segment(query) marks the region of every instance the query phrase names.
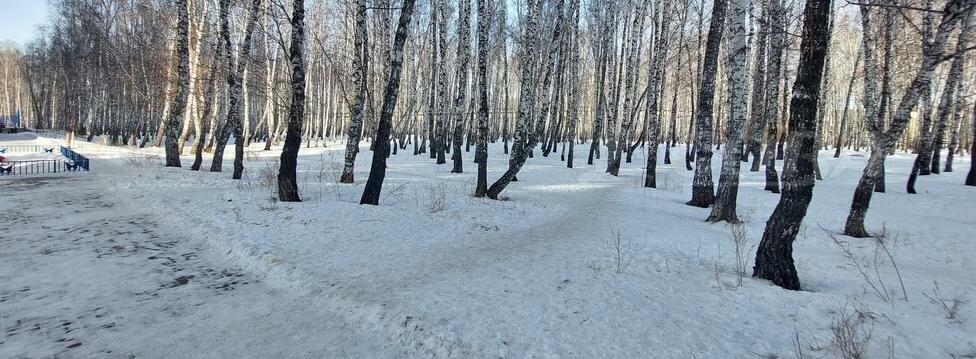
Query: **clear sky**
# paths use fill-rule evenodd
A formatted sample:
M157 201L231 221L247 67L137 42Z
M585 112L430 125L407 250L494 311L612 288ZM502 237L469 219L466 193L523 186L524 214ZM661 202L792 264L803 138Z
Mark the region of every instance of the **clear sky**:
M21 45L33 38L36 30L36 26L41 25L46 23L48 19L48 0L0 0L0 41L5 41L10 40Z

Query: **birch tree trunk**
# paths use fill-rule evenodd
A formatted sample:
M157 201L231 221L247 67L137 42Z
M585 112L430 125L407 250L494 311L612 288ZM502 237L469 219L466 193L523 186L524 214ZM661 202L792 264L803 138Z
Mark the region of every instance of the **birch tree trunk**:
M845 135L845 129L847 128L848 118L848 112L850 105L854 86L856 78L857 78L856 73L861 60L863 51L858 51L856 56L848 86L843 109L837 134L835 141L834 149L835 151L833 157L839 159L842 146L842 141Z
M390 64L384 94L377 131L376 139L377 149L373 154L370 173L368 177L360 203L365 204L378 205L386 170L386 161L390 148L390 132L392 128L392 118L397 104L400 84L401 71L403 60L404 46L414 7L414 0L404 0L401 9L398 25L395 33Z
M348 129L343 171L340 179L340 183L354 183L354 168L356 157L359 151L359 145L364 124L368 68L369 64L367 54L368 43L366 23L367 11L365 0L355 1L354 50L352 67L353 71L353 89L355 93L350 106L350 121Z
M458 43L457 56L458 64L456 68L456 95L453 107L454 119L453 138L452 143L453 149L452 153L453 167L450 173L463 173L463 161L461 151L461 147L463 139L463 133L465 121L464 107L467 100L468 80L469 55L470 13L470 2L467 0L459 0L458 17Z
M940 170L940 161L941 149L944 144L946 131L952 121L954 103L959 101L956 94L960 91L962 85L963 67L966 62L966 58L965 53L960 53L954 57L947 75L947 79L938 110L937 127L931 150L931 168L930 172L934 174L939 174ZM971 27L969 24L975 16L967 16L966 24L960 33L956 49L964 49L970 47Z
M477 75L478 91L478 129L475 160L478 166L475 193L475 197L484 197L487 192L487 169L489 125L488 80L487 74L488 60L488 34L490 27L487 0L476 0L478 15L477 31L478 61Z
M918 103L922 95L931 85L934 69L941 61L948 38L962 17L968 14L967 10L976 4L976 0L948 0L942 12L942 19L932 39L924 42L922 50L922 63L900 100L887 131L881 129L878 123L868 123L873 146L872 155L856 188L843 234L860 238L869 236L864 226L864 221L878 174L884 153L891 150L907 126L913 110ZM865 62L866 74L874 61L869 62L869 51L865 49ZM862 23L869 10L862 6ZM874 48L865 42L864 48ZM871 82L866 77L866 87ZM866 105L866 111L873 110ZM873 92L866 90L866 95ZM866 119L872 118L866 114Z
M253 0L243 38L236 61L231 50L231 40L228 16L230 4L230 0L221 0L220 16L221 20L221 36L224 43L227 68L227 84L229 101L226 121L219 132L216 143L210 172L222 172L223 153L232 131L235 137L235 156L232 179L240 179L243 172L243 114L243 74L249 58L251 38L258 16L261 0Z
M767 79L765 87L766 93L765 99L766 135L766 145L762 160L765 167L765 190L775 193L779 193L779 181L775 165L776 161L775 148L777 141L778 131L777 127L780 107L777 102L780 95L780 84L783 72L783 55L786 45L785 13L782 0L769 0L771 29ZM753 168L757 167L754 163Z
M660 141L660 117L659 104L667 67L666 59L668 54L671 14L667 13L671 4L671 0L667 0L658 5L662 8L660 19L659 33L657 43L654 48L654 54L651 64L651 77L646 91L649 93L645 109L645 121L644 130L646 134L647 152L644 187L656 188L657 149Z
M579 119L580 91L582 76L580 62L579 33L579 14L580 0L571 0L570 14L572 16L570 24L567 29L567 34L570 38L570 43L568 51L570 55L569 77L570 84L569 115L569 123L566 138L566 142L563 146L564 151L568 150L566 161L568 168L573 168L574 160L574 150L577 137L577 128Z
M437 14L436 20L438 28L437 35L438 33L437 62L438 66L437 75L437 86L438 90L436 100L435 122L434 152L436 164L446 164L445 152L447 145L447 126L449 103L447 91L447 48L446 13L444 3L448 0L439 0L436 11L431 5L431 11Z
M800 290L800 285L792 255L792 246L811 200L815 183L813 171L813 158L817 152L815 137L817 122L816 118L819 95L828 43L830 0L807 0L804 13L802 43L797 75L792 94L787 153L784 159L784 171L783 192L777 205L767 222L756 256L753 276L771 281L776 285L788 290Z
M942 172L953 172L953 163L955 151L959 143L959 128L961 124L962 113L962 103L956 102L951 129L950 141L947 150L947 155L945 164ZM956 56L965 57L964 53Z
M178 17L176 47L179 58L177 72L177 87L173 103L170 107L167 121L165 125L165 147L166 167L181 167L178 139L185 114L187 99L189 95L189 46L188 42L189 18L187 0L176 0Z
M196 140L195 150L195 158L190 170L198 171L202 164L204 148L206 143L207 137L211 130L210 125L212 121L210 119L217 116L217 110L213 112L215 99L216 89L218 82L220 66L220 56L224 50L220 40L214 42L214 54L210 70L210 76L205 94L203 110L202 109L201 127Z
M277 177L278 183L278 192L279 200L285 202L301 202L297 184L297 158L301 143L302 128L305 112L306 89L304 52L305 32L305 15L304 0L293 0L293 11L291 15L291 41L289 51L289 56L291 68L291 82L292 96L284 145L280 157L279 173Z
M600 155L600 141L603 135L604 129L606 94L605 95L606 88L608 67L612 66L611 55L614 51L614 47L611 41L611 32L614 25L612 15L615 10L614 4L614 0L606 0L602 21L602 28L596 56L596 66L594 80L594 112L593 131L587 164L592 166L594 157L599 159Z
M895 10L890 8L886 8L882 10L884 14L883 27L881 88L878 100L878 108L874 115L878 117L877 122L882 130L886 125L888 116L890 111L890 104L892 95L891 72L893 38L892 34L895 22ZM880 193L886 192L885 177L885 159L888 153L883 150L881 160L879 166L878 177L875 183L874 191Z
M500 193L513 179L524 164L531 149L528 145L530 133L530 122L536 100L535 96L537 76L534 76L535 70L535 62L526 60L538 55L539 46L538 35L538 22L541 10L541 0L528 0L528 8L527 25L523 34L526 47L522 53L523 61L518 110L508 169L503 175L490 186L486 194L489 198L497 200Z
M712 179L711 164L712 151L711 145L715 83L715 78L719 49L724 30L724 24L727 7L727 0L714 0L711 23L707 37L699 90L696 122L697 126L696 154L695 169L692 187L692 199L686 204L697 207L706 208L714 203L714 184Z
M608 167L607 172L614 176L618 176L623 148L627 146L631 133L633 118L632 114L636 82L639 74L639 55L641 42L644 31L643 21L645 16L645 0L639 0L636 9L630 34L630 44L626 60L628 68L624 77L623 119L615 140L607 142L608 146L608 152L613 151L613 153L608 153Z
M729 223L737 223L736 206L742 150L742 127L745 120L745 112L747 104L747 79L746 64L748 53L747 36L745 26L747 14L747 0L729 0L729 26L730 34L728 67L729 115L727 137L723 158L716 200L707 221L712 222L725 221Z
M972 186L976 186L976 102L974 102L971 118L972 123L971 124L972 135L970 138L970 149L969 153L970 159L970 169L968 173L965 181L965 185Z
M747 160L750 154L754 157L750 172L758 172L760 168L762 144L762 140L766 122L764 116L765 112L766 78L766 53L768 45L768 35L771 31L768 0L759 0L758 2L762 8L759 28L756 44L756 48L753 67L753 73L749 138L746 152L743 157L743 161Z

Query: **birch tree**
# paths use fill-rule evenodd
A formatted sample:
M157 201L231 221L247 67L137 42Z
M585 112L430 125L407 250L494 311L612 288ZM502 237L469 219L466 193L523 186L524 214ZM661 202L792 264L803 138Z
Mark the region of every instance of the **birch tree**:
M714 203L714 184L712 179L711 166L712 149L711 145L715 84L715 77L720 43L723 36L725 16L727 9L727 0L714 0L711 22L708 32L699 88L696 124L697 137L695 143L696 150L695 169L692 186L692 199L686 204L697 207L706 208Z
M636 83L639 72L639 55L642 37L644 32L643 24L645 16L646 0L638 0L630 33L630 41L626 61L628 66L624 79L623 117L621 121L621 125L615 140L608 140L608 167L607 172L616 177L619 173L623 148L627 146L631 134L633 118L632 114ZM614 121L608 121L610 131L614 131L613 127ZM611 111L616 112L615 105ZM611 115L611 119L617 116Z
M645 170L645 178L644 187L656 188L657 149L660 141L659 127L660 123L659 99L663 88L663 82L666 77L667 60L669 44L670 20L671 16L670 12L671 0L666 0L660 5L660 21L655 15L655 21L659 21L657 40L651 62L651 78L645 91L648 95L645 110L645 123L644 128L647 138L647 156Z
M797 69L796 81L793 86L790 108L788 146L784 161L784 171L783 192L777 205L766 224L761 241L757 249L753 276L771 281L776 285L786 289L795 290L801 289L792 255L792 246L812 198L815 181L813 170L813 159L817 154L815 137L817 129L816 115L819 95L828 43L830 0L808 0L805 5L800 59Z
M972 135L970 139L970 169L968 173L965 181L965 185L970 186L976 186L976 154L976 131L976 101L974 101L972 113L970 116L971 118L971 125Z
M306 92L304 51L305 35L305 13L304 0L293 0L293 10L291 16L291 40L289 52L289 57L291 68L291 103L288 120L285 141L280 158L279 172L277 176L279 200L285 202L301 202L297 184L297 157L301 144L301 130L305 114L305 106Z
M243 172L244 143L243 134L243 100L244 73L248 63L252 35L257 21L261 0L252 0L244 35L236 59L231 50L231 39L228 16L230 9L230 0L221 0L220 16L221 20L221 36L225 50L225 61L227 65L227 83L229 102L226 121L218 132L210 171L215 172L222 172L222 162L224 150L231 134L235 136L235 156L232 179L240 179Z
M378 205L386 170L387 155L390 150L390 134L393 116L398 100L401 72L404 54L404 47L414 7L415 0L403 0L400 16L394 37L390 64L383 99L377 131L376 140L377 148L373 155L370 173L359 204L365 204Z
M523 59L522 64L519 103L517 111L516 124L509 162L509 167L503 175L490 186L486 195L492 199L498 199L499 195L512 180L524 164L533 144L529 142L530 132L530 122L536 100L535 95L536 79L534 61L527 60L536 55L539 48L538 31L538 23L541 10L541 0L527 0L528 11L525 28L522 35L525 47L522 52Z
M921 64L901 98L887 129L876 121L876 116L865 116L866 120L875 119L867 123L869 138L872 144L871 155L855 190L850 211L845 224L844 235L861 238L869 236L864 226L864 221L876 183L880 177L881 163L886 152L890 152L908 125L912 111L918 103L925 90L931 85L933 72L936 66L941 62L948 38L961 20L970 13L970 9L976 4L976 0L948 0L942 11L942 17L933 38L923 42L922 49ZM873 57L869 50L865 50L865 87L869 86L873 63L869 56ZM870 28L870 9L866 6L861 6L862 23L866 22L864 28ZM872 49L866 39L864 49ZM866 88L865 94L874 93ZM866 111L872 111L866 107Z
M454 124L452 144L452 156L453 164L452 173L463 173L463 161L461 153L461 146L463 139L463 131L465 127L464 117L464 106L467 100L468 86L469 48L470 20L470 2L467 0L460 0L458 11L458 39L456 77L456 85L455 100L452 107L454 116Z
M186 108L186 104L189 94L189 41L188 37L189 27L189 12L187 0L176 0L178 19L177 28L176 51L178 57L177 74L177 86L173 104L170 109L165 126L165 147L166 167L181 167L180 155L179 150L182 146L178 141Z
M367 30L366 26L367 16L366 0L356 0L354 4L354 46L352 58L352 90L354 94L349 106L350 120L348 127L343 171L340 179L340 183L354 183L354 169L356 157L359 151L359 146L365 114L365 107L367 86L367 76L369 64L367 54Z
M490 23L487 0L476 0L478 16L477 29L477 41L478 55L477 60L478 108L477 129L478 127L476 154L477 172L476 187L474 193L475 197L484 197L487 192L487 170L489 123L488 80L487 74L489 50L488 35L490 31Z
M777 142L778 131L777 126L780 107L777 102L780 95L780 86L783 70L783 56L786 45L786 12L783 6L782 0L768 0L771 27L769 57L767 61L768 66L766 76L765 93L765 112L766 132L765 149L763 153L762 161L765 167L765 190L775 193L779 193L779 184L778 175L775 167L776 163L775 147ZM757 168L754 162L753 168Z
M765 128L765 95L767 50L769 34L772 30L770 24L769 9L768 0L755 1L761 8L755 48L755 54L753 62L753 71L748 141L746 150L742 157L743 161L747 161L750 154L754 157L750 172L758 172L760 168L763 135Z
M748 5L746 0L729 0L729 26L730 34L728 66L729 114L727 137L718 187L717 198L707 221L713 222L725 221L731 223L737 223L736 206L742 150L741 130L745 119L745 113L747 102L747 92L746 83L748 76L746 70L746 64L748 53L748 46L745 25Z

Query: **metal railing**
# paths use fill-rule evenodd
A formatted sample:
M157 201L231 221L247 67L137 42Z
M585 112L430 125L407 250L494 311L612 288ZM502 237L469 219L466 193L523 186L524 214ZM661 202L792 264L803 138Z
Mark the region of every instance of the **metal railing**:
M31 145L12 145L8 146L0 146L0 153L52 153L56 146Z
M86 171L90 171L90 163L89 159L64 146L60 146L60 151L63 156L69 159L72 163L65 167L69 167L76 166L81 168Z
M26 161L5 161L0 164L0 176L11 175L39 174L56 173L71 171L77 171L79 167L71 164L63 160L30 160Z

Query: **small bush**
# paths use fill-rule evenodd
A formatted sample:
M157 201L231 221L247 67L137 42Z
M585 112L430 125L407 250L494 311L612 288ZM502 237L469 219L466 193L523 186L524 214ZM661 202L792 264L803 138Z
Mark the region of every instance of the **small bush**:
M933 280L934 288L931 295L923 292L923 294L929 301L943 309L946 314L946 318L950 320L958 320L959 309L969 302L958 294L953 295L952 298L948 298L943 294L938 282Z
M610 252L613 260L616 273L622 273L631 263L633 259L631 255L632 243L632 239L629 237L624 237L619 230L617 230L611 226L610 229L610 235L607 240L605 245Z
M448 198L444 186L440 185L426 185L425 192L423 195L423 203L425 208L431 213L437 213L446 209L448 204Z
M880 235L872 239L876 245L872 260L865 257L859 257L854 254L849 242L842 240L832 233L828 231L821 226L821 230L841 249L844 256L850 264L854 266L864 281L881 300L888 303L894 299L900 299L908 301L907 291L896 262L886 243L889 241L885 230L883 229ZM886 262L886 258L898 280L902 293L902 298L894 298L892 292L888 289L881 269Z
M877 316L876 314L864 308L852 307L844 305L835 317L831 326L832 339L831 340L831 347L839 353L843 359L859 359L864 358L868 345L870 342Z
M125 158L123 162L123 166L131 167L135 168L158 167L164 162L161 156L153 154L147 155L141 155L133 153L132 155Z
M737 278L737 286L742 286L743 278L747 275L748 265L747 251L748 241L748 233L746 227L740 224L730 224L729 226L731 230L730 235L734 245L735 251L735 271Z

